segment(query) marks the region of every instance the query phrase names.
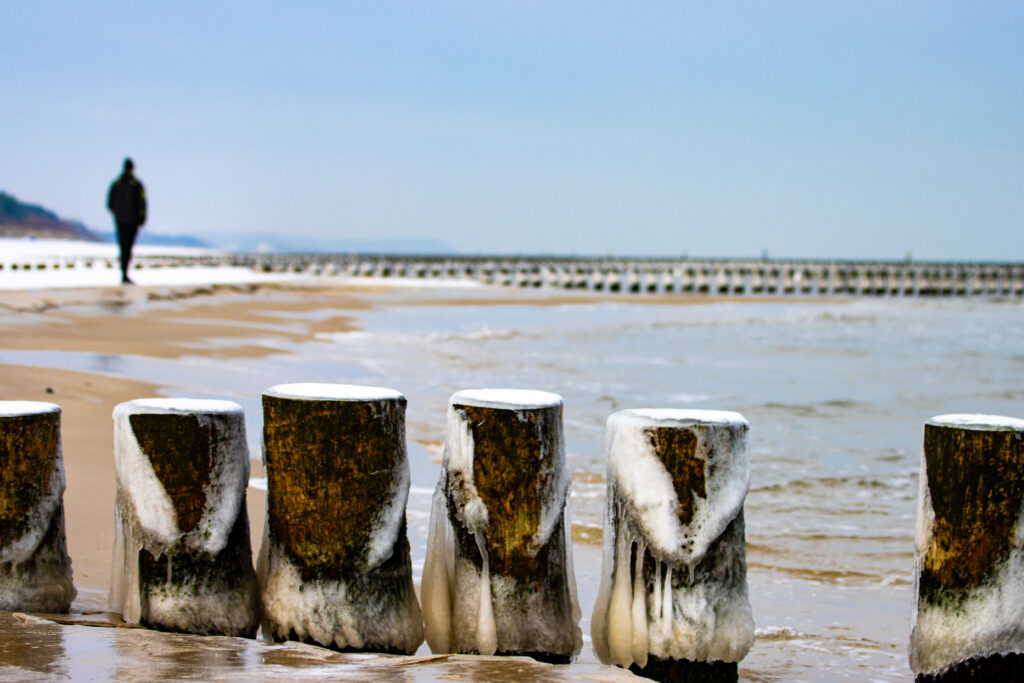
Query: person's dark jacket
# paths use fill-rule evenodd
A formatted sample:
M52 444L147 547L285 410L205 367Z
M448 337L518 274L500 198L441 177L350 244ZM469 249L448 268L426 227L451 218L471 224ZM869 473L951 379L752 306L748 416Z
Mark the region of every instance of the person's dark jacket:
M141 226L146 222L146 200L144 187L140 181L131 174L125 172L111 185L108 196L107 207L113 214L116 222L120 225L130 225Z

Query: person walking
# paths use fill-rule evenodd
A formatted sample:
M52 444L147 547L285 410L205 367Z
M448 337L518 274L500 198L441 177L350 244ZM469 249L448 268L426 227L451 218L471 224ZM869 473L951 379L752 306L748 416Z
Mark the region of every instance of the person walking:
M144 186L134 175L134 162L129 158L125 158L123 172L112 184L108 193L107 206L114 218L120 250L120 263L122 275L122 284L134 284L128 276L128 271L133 247L138 231L145 224L147 208Z

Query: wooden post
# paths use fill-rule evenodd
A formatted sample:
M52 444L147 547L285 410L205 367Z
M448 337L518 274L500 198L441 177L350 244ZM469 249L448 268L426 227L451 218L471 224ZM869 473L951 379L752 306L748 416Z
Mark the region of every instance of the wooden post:
M115 534L110 597L111 609L122 614L125 621L163 630L208 635L255 636L259 623L257 585L253 568L245 499L250 469L242 406L229 401L189 399L142 399L119 404L113 411L116 479Z
M0 401L0 609L10 611L67 612L76 592L72 582L71 562L66 550L63 499L65 481L60 434L60 407L51 403L28 401Z
M988 415L942 415L925 423L915 555L915 612L910 641L910 664L919 681L1024 680L1024 552L1021 541L1024 531L1019 525L1024 508L1024 420Z
M753 643L754 626L747 594L743 506L749 483L749 462L745 446L748 423L738 412L648 409L621 411L608 418L606 438L608 465L602 581L592 618L592 639L597 656L606 664L614 664L655 680L736 681L739 663Z
M274 386L263 394L265 463L268 477L267 524L259 565L265 617L264 634L276 640L300 640L342 651L367 651L413 654L423 641L423 623L414 588L405 512L410 483L405 436L405 396L391 389L333 384L290 384Z
M567 664L581 649L580 615L571 561L571 522L567 508L570 479L564 456L561 397L547 392L485 389L458 392L450 398L443 470L434 496L422 590L428 643L435 654L448 652L531 656L542 661Z

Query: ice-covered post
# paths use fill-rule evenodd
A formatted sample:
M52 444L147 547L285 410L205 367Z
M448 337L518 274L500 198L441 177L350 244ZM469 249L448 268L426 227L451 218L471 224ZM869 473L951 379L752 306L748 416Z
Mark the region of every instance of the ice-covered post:
M76 594L72 581L71 562L66 550L63 501L65 482L60 433L60 407L51 403L28 401L0 401L0 609L9 611L66 612Z
M736 681L739 663L753 644L754 626L747 593L743 507L749 484L749 461L746 449L747 422L738 412L646 409L614 413L607 421L607 499L603 534L604 550L602 580L592 618L592 640L599 659L656 680Z
M191 399L141 399L119 404L113 411L116 482L115 531L110 597L111 609L122 614L124 621L163 630L209 635L254 636L259 625L257 584L253 564L245 500L250 468L242 407L230 401Z
M910 664L919 681L1024 680L1024 528L1020 527L1024 505L1024 420L990 415L942 415L925 423L915 553L915 610L910 642Z
M267 526L259 563L265 617L264 633L276 640L298 640L342 650L413 654L423 641L422 617L414 589L405 513L410 483L405 436L405 396L391 389L333 384L288 384L272 387L263 394L264 426L264 455L268 478Z
M541 391L482 389L458 392L450 398L442 474L433 501L422 591L427 640L434 653L448 652L531 656L546 662L567 663L580 651L582 640L571 557L571 521L567 508L570 480L564 454L561 397Z

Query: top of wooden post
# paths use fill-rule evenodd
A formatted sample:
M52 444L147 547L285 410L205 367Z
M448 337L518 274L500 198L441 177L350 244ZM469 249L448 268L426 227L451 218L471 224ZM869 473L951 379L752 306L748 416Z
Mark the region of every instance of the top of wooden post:
M405 399L403 394L396 390L388 388L358 385L319 383L291 383L272 386L264 392L265 396L287 399L304 400L372 401Z
M628 422L640 425L653 427L674 426L682 427L689 426L706 426L739 427L748 428L749 424L745 417L738 412L717 410L677 409L635 409L619 411L608 418L608 422Z
M1010 417L981 414L947 414L933 417L925 423L930 426L960 428L982 431L1024 431L1024 420Z
M20 417L57 412L61 411L60 407L54 403L33 401L0 401L0 417Z
M559 395L544 391L515 389L475 389L460 391L452 395L449 401L450 405L516 410L548 408L562 405L562 399Z
M121 414L135 415L140 414L217 414L224 413L231 414L244 412L242 407L233 401L210 399L176 398L146 398L124 402L117 405L114 410L114 416Z

